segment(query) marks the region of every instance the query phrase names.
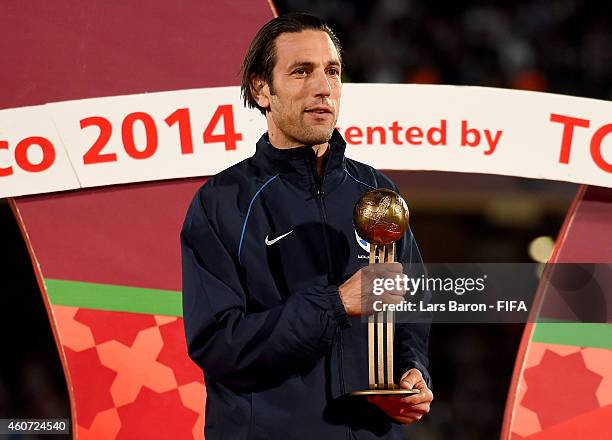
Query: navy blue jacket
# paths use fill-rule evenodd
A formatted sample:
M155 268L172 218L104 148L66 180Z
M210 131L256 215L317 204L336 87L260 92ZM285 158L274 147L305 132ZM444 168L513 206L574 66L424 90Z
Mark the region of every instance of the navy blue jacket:
M360 268L368 264L368 251L358 243L352 220L353 208L360 196L373 188L397 189L389 179L371 167L345 157L345 142L336 130L332 137L323 176L317 176L313 148L275 149L263 135L254 155L209 179L196 194L188 210L181 234L183 277L183 313L189 356L203 369L207 390L205 433L207 440L372 439L401 439L401 427L363 398L347 397L346 393L367 388L367 324L358 317L347 316L337 288ZM417 367L430 384L427 368L428 324L397 324L395 340L395 381L410 368ZM422 262L412 234L409 230L397 245L397 260L403 262Z

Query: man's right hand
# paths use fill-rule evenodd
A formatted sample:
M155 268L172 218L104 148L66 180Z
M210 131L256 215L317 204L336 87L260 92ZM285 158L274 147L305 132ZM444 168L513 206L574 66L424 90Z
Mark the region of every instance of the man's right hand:
M373 313L373 306L374 301L381 301L385 304L400 304L405 293L403 290L386 290L380 295L375 295L373 291L374 279L389 278L395 279L397 275L403 276L403 271L401 263L381 263L367 266L362 268L354 274L344 283L339 288L339 294L348 315L353 316L369 315Z

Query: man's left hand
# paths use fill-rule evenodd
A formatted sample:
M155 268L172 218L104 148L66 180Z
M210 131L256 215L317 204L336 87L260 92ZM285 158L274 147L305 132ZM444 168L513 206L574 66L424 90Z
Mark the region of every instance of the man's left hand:
M402 377L400 381L400 389L418 389L420 393L404 397L398 396L372 396L368 397L368 401L379 407L380 409L397 422L403 424L411 424L421 419L423 415L427 414L430 409L430 404L433 399L433 394L424 380L421 373L418 369L414 368L406 372Z

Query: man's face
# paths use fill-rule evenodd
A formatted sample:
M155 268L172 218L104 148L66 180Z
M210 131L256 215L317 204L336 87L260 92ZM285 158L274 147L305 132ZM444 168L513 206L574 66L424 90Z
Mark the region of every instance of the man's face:
M269 108L267 114L269 137L275 147L288 147L300 145L318 145L326 143L330 138L337 121L341 91L341 67L338 53L332 41L325 32L316 30L308 30L297 33L283 33L276 38L276 64L273 70L272 88L263 82L256 100L262 108Z

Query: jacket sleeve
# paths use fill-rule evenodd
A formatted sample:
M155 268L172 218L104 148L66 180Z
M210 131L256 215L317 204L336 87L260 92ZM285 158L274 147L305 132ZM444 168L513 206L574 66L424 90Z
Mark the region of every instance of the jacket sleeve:
M329 350L339 327L348 325L348 317L335 286L320 286L292 293L285 302L267 310L251 313L247 310L248 292L241 284L238 264L223 242L207 213L199 192L193 200L186 217L181 233L183 316L189 356L203 369L207 377L238 391L251 391L281 382L287 377L308 368Z
M396 334L395 339L396 372L397 380L407 371L412 368L420 370L429 388L432 388L432 382L428 370L428 342L431 323L431 314L421 314L415 316L411 314L409 322L402 322L401 315L405 312L401 312L395 330ZM405 235L398 243L398 261L404 264L404 273L411 277L419 277L425 273L423 262L412 232L409 228ZM428 291L423 295L429 295Z

